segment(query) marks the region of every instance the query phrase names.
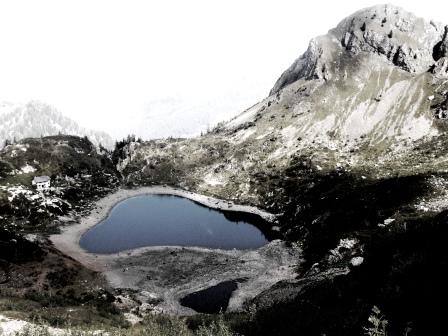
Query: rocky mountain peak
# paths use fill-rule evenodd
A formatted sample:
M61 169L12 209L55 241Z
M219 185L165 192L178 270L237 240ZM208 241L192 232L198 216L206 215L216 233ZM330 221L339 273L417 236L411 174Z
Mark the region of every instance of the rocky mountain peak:
M308 50L287 69L278 80L271 91L271 95L276 93L287 85L292 83L299 79L319 79L328 80L338 76L338 65L346 59L353 56L362 55L378 58L382 61L393 65L409 73L420 73L428 71L432 71L441 75L447 75L446 71L448 64L446 57L448 48L447 33L447 27L432 21L428 22L401 8L391 5L379 5L356 12L339 23L337 27L329 31L327 35L317 37L311 40Z

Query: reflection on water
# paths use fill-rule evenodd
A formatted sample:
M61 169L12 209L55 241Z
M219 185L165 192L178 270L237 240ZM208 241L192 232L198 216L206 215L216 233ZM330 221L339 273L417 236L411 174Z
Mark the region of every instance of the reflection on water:
M193 246L226 249L252 249L265 245L268 241L259 229L246 221L250 216L226 213L205 207L187 199L175 196L159 195L145 195L127 199L114 207L106 219L88 231L81 237L80 244L87 252L98 253L113 253L125 250L148 246Z

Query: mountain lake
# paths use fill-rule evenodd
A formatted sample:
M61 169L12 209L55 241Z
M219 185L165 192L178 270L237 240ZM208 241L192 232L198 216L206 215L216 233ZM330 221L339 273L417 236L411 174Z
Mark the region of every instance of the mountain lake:
M81 247L90 253L107 254L144 247L155 246L172 246L199 247L228 250L233 249L256 249L268 243L268 239L259 228L262 227L263 220L255 215L238 212L215 210L185 198L176 196L151 194L129 198L115 205L105 219L83 234L80 240Z

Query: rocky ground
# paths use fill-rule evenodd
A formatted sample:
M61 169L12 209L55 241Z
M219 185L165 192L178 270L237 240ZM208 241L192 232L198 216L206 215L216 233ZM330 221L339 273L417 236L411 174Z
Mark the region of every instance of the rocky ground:
M246 300L254 297L279 281L293 279L296 275L295 271L300 259L300 249L286 246L280 241L276 240L263 247L253 251L243 251L233 250L229 251L198 248L167 247L151 248L110 256L99 256L97 261L106 266L104 272L111 285L117 288L122 288L124 293L130 289L134 291L134 296L141 301L149 304L136 306L134 302L130 306L142 314L154 311L172 314L189 315L197 313L193 310L180 304L180 300L189 294L209 288L225 281L242 279L233 293L231 293L228 311L240 311L245 309L244 304Z
M269 245L253 251L230 251L199 248L179 248L175 247L145 248L106 255L88 253L79 246L79 240L84 232L104 219L115 204L130 197L148 194L167 194L185 197L207 206L225 211L244 212L260 216L266 220L260 229L270 236L274 236L275 216L251 206L242 206L229 201L224 201L183 190L160 186L132 189L121 189L96 202L89 216L83 217L78 224L72 224L63 228L61 233L50 237L56 248L87 266L104 274L111 285L124 292L129 291L133 294L125 300L135 313L143 314L154 311L190 315L193 311L180 305L179 300L186 295L212 286L220 282L235 279L244 279L244 283L238 286L238 290L232 295L230 302L230 310L241 310L246 299L252 297L279 281L294 278L297 265L300 261L300 248L286 245L280 241L273 241ZM152 303L141 308L139 302L145 302L149 299L140 299L141 291L151 296Z

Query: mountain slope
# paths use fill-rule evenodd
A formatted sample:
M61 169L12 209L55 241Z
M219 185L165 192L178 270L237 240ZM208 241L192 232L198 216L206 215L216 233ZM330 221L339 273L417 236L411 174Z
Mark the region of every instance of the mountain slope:
M54 108L46 104L35 101L32 101L23 105L3 103L0 107L0 143L3 144L5 140L11 141L14 139L19 140L25 138L64 134L82 136L86 136L96 145L102 144L105 148L112 148L114 143L111 137L103 132L88 130L79 126L76 122L64 116Z
M446 43L445 28L440 24L425 21L399 8L388 5L380 5L360 11L347 18L327 34L312 40L307 51L284 72L271 91L271 101L276 104L269 109L279 114L291 114L286 110L292 108L297 117L287 132L290 138L303 138L305 147L314 141L330 147L336 145L340 148L345 146L354 147L356 143L367 141L371 144L378 144L387 138L394 137L394 143L417 139L438 134L440 130L434 116L432 99L445 99L445 86L440 79L447 74L439 71L435 77L432 73L446 57L446 52L440 45ZM229 126L236 125L234 120Z
M445 29L441 24L429 23L399 8L389 5L380 5L358 12L343 21L326 35L311 41L308 51L295 62L280 78L271 91L271 95L232 120L220 125L212 132L201 138L164 144L157 150L157 142L150 142L133 152L134 164L147 166L162 158L169 160L173 153L180 153L173 165L183 172L183 166L201 166L188 174L188 178L199 190L223 196L228 196L224 189L239 190L243 197L248 194L252 200L257 193L247 186L251 174L268 169L271 165L287 167L295 155L308 155L324 169L333 169L347 165L354 169L379 163L390 164L401 158L407 158L415 145L421 142L433 141L444 134L446 127L448 88L443 72L433 73L445 56L440 58L434 54L444 55L446 39ZM132 171L142 180L151 175L151 170ZM387 173L379 168L371 172L377 174ZM121 165L121 169L126 169L129 158ZM208 184L209 180L221 182ZM228 162L222 165L224 156ZM433 52L440 49L444 52ZM204 148L205 143L210 149Z
M89 209L88 200L106 194L118 181L111 159L127 186L167 184L241 203L255 205L276 215L274 226L284 240L300 248L294 279L281 281L245 302L247 309L241 313L225 315L237 332L246 335L359 335L365 333L373 307L379 307L387 322L388 335L442 335L446 333L445 312L442 308L448 299L446 266L448 262L448 136L447 132L448 86L446 78L448 44L446 27L420 19L402 9L389 5L380 5L357 12L343 21L326 35L312 41L308 50L280 77L267 98L203 136L191 139L170 139L142 142L130 137L118 143L111 157L98 154L87 139L62 136L24 140L0 150L0 178L4 180L2 206L7 215L1 218L5 227L25 229L34 232L54 229L54 217L69 210L63 200L76 205L75 215L80 215ZM30 185L32 177L38 174L51 175L56 184L54 192L62 192L51 199L32 190ZM3 278L9 276L5 268Z
M6 315L11 311L19 311L17 317L32 320L38 319L43 323L60 325L65 322L68 307L77 307L70 310L74 324L84 321L117 321L119 317L113 309L105 280L95 272L86 268L80 263L58 251L48 240L48 234L59 230L62 222L74 220L90 208L92 201L109 193L119 185L118 176L107 154L98 153L97 149L88 139L74 136L60 135L31 139L24 139L0 149L0 311ZM32 185L33 177L47 175L51 177L51 188L45 192L39 191ZM30 331L23 331L27 334L35 334ZM7 331L1 330L2 335Z
M239 202L256 205L277 214L278 225L285 239L303 246L304 260L298 261L297 280L277 284L247 304L256 306L253 334L262 335L357 335L362 334L373 306L380 306L390 321L390 335L402 335L411 325L414 335L440 334L444 332L444 319L437 307L448 298L448 294L443 283L448 280L443 271L448 259L444 246L448 238L446 230L448 203L448 137L446 133L448 112L447 53L447 29L441 24L427 22L393 5L381 5L362 10L345 19L326 35L311 41L309 49L280 77L268 97L206 135L195 139L171 139L140 143L131 141L115 155L117 165L128 185L165 183Z

